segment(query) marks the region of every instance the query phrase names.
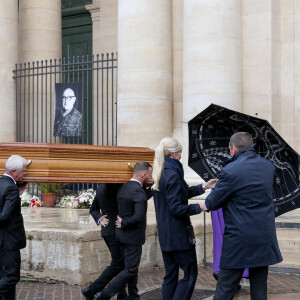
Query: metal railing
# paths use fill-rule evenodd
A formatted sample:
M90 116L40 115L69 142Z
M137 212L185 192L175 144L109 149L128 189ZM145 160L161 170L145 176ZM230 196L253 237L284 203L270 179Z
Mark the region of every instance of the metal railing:
M98 55L48 60L16 64L14 72L14 78L16 82L16 140L22 142L39 142L105 145L117 145L117 54L112 53ZM54 87L58 83L73 83L76 82L82 82L82 102L80 107L82 114L82 135L74 137L60 137L54 136L54 120L57 107L57 94Z
M58 59L40 61L16 64L14 71L16 103L16 142L47 143L89 144L96 145L117 145L117 54L112 53L106 54ZM61 101L62 95L57 93L56 84L66 84L67 87L69 82L70 84L81 83L82 89L81 102L80 107L76 107L82 112L82 130L81 136L54 136L54 130L55 116L57 113L57 102ZM88 183L84 184L77 183L66 186L74 193L80 189L96 188L97 184L92 184ZM36 184L30 184L30 194L40 194Z

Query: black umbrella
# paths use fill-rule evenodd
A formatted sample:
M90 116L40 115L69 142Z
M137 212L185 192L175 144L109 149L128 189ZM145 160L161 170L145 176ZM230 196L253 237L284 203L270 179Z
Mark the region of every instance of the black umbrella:
M299 175L300 166L298 153L287 144L274 129L268 121L254 117L216 105L212 104L191 120L188 122L189 132L189 156L188 165L202 177L206 181L217 176L221 170L224 162L231 157L229 151L229 140L232 135L237 132L248 132L253 136L255 150L263 157L272 161L276 168L276 174L273 189L273 194L275 209L275 215L278 216L296 208L300 207L300 198Z

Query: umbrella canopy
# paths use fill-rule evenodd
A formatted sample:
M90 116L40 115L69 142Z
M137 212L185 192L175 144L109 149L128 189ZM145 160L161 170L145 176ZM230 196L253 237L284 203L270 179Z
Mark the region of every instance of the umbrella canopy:
M273 196L275 208L275 215L278 216L293 209L300 207L300 198L299 175L300 166L298 153L287 144L274 129L268 121L254 117L213 104L211 105L191 120L188 122L189 132L189 156L188 165L206 181L217 176L226 160L231 158L229 150L229 140L232 135L237 132L249 132L253 138L254 144L254 148L258 154L273 162L276 168L276 173L273 188Z

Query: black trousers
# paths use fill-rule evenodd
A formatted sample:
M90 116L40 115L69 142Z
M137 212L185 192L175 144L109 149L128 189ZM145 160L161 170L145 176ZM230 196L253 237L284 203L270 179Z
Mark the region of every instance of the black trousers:
M244 271L244 267L243 269L221 269L217 283L215 295L213 299L216 300L229 300L233 299L238 287L241 278ZM267 300L267 285L268 269L268 265L263 267L249 268L250 292L251 300Z
M0 251L0 300L15 300L16 285L20 279L20 269L21 259L20 250L6 250L1 248Z
M103 237L103 238L110 252L111 256L111 263L102 273L90 286L90 291L89 293L92 298L97 292L102 291L111 280L124 269L124 260L120 245L116 239L114 235ZM118 299L126 299L127 295L126 291L125 286L118 292Z
M196 253L195 248L190 249L182 251L174 251L162 252L164 262L165 270L165 275L164 280L162 286L162 300L187 300L191 299L196 281L198 275L198 271ZM184 271L184 277L178 281L179 273L179 267Z
M120 243L122 252L124 257L124 263L125 267L111 282L106 288L102 290L101 298L99 299L104 300L109 299L119 292L121 288L125 286L128 282L128 290L129 292L128 299L133 300L138 300L141 298L138 294L138 290L136 286L138 278L138 271L141 257L142 253L142 245L132 245ZM135 282L135 289L129 289L129 284L133 287Z

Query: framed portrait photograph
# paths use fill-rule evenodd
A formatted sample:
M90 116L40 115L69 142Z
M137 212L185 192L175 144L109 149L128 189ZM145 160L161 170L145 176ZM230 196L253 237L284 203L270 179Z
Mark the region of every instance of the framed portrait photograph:
M77 137L82 135L82 106L83 86L82 82L71 82L67 83L55 83L55 111L54 128L53 135L56 136L73 137Z

